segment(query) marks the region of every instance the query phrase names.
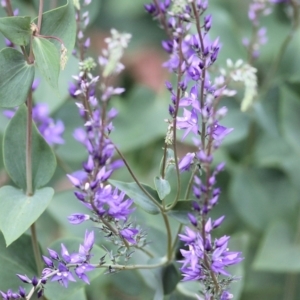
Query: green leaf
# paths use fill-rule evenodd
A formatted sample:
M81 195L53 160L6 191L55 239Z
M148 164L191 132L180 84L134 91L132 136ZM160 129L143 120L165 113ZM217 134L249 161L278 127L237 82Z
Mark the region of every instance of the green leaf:
M182 224L186 225L190 225L190 222L187 214L191 212L192 208L192 204L191 201L178 201L177 203L172 210L168 211L167 215L173 218Z
M41 35L54 36L62 40L68 52L68 56L70 56L74 47L76 38L76 25L75 12L73 4L73 0L68 0L66 4L62 6L44 13L43 16L41 28ZM58 49L61 49L61 44L53 39L50 41L57 45Z
M160 177L156 176L154 180L155 186L160 199L162 200L171 192L171 188L169 182L166 180Z
M174 264L175 263L171 263L161 268L161 277L164 293L164 295L167 295L173 292L181 278L179 271Z
M47 282L47 289L45 289L45 294L48 300L68 300L74 298L76 293L77 293L87 284L76 277L77 282L70 282L67 289L59 284L58 282L50 282L52 281ZM49 248L54 250L60 253L61 251L61 244L63 243L70 252L78 251L79 245L83 243L83 237L81 238L75 238L61 239L50 245ZM100 261L98 260L107 253L98 246L94 244L92 251L93 254L92 263L96 263ZM99 268L85 274L88 276L90 282L99 276L103 273L105 269Z
M300 272L300 254L299 247L300 245L294 242L295 238L293 233L288 223L281 221L277 221L268 228L263 240L259 248L259 250L255 258L253 266L255 270L271 272L284 272L289 273L296 272Z
M6 129L4 136L4 141L3 150L5 167L9 175L19 188L20 187L25 191L27 187L26 182L26 135L27 113L27 106L21 105L14 116L10 121ZM44 186L52 177L56 167L56 158L51 148L40 134L33 123L32 132L32 172L33 188L35 189Z
M0 77L0 107L15 107L20 105L25 102L29 92L31 88L34 77L34 69L33 65L29 65L25 60L23 55L18 51L14 49L10 48L4 48L0 53L0 64L1 68Z
M4 36L8 39L13 43L17 45L24 46L26 46L29 42L31 34L30 24L31 22L31 18L29 17L23 17L15 16L13 17L8 17L0 18L0 30Z
M230 197L235 208L242 220L252 227L258 230L264 230L269 223L279 218L289 218L295 210L297 205L297 194L290 181L284 173L276 169L261 169L239 168L234 173L230 188Z
M282 127L283 133L287 141L294 149L300 155L300 146L299 131L298 129L300 125L300 120L299 116L300 110L300 105L299 96L289 89L285 87L281 88L282 95L281 118Z
M167 178L168 179L170 175L175 169L175 162L174 151L172 149L168 148L167 148L166 152L165 167L164 174L165 172L165 178ZM162 172L163 164L164 157L162 157L162 159L160 163L160 172Z
M42 38L36 38L36 36L33 40L33 51L35 58L35 62L42 76L46 79L48 83L54 90L58 90L58 80L60 69L60 55L57 49L51 42L46 39Z
M167 99L158 99L154 92L144 87L140 87L133 90L133 92L129 94L125 101L121 98L120 101L116 101L116 107L120 113L119 117L114 120L114 125L116 129L111 134L112 139L118 141L119 148L123 151L129 151L134 149L138 149L164 136L167 130L167 126L163 119L168 118L167 108Z
M127 194L127 196L131 198L134 202L136 204L142 208L142 209L151 214L158 214L160 211L157 205L153 203L153 201L146 195L145 194L135 182L129 183L122 182L114 180L109 180L110 183L119 189ZM158 203L160 202L159 198L155 190L154 190L150 187L144 184L141 185L155 198Z
M22 190L17 189L11 186L4 186L0 188L0 228L4 235L5 239L7 245L9 245L23 234L40 216L48 206L54 194L54 190L48 187L38 190L36 190L34 196L28 196L24 194Z
M1 232L0 235L0 266L1 264L0 273L0 290L5 291L9 289L16 291L19 287L21 283L19 279L15 274L26 274L30 278L37 274L37 272L32 245L31 237L27 235L23 235L16 241L8 247L6 247L4 238Z

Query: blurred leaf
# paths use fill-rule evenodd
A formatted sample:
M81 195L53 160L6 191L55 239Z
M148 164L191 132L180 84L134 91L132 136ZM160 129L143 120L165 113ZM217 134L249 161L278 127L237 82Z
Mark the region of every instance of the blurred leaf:
M23 234L39 217L45 210L48 206L54 194L54 190L48 187L38 190L36 190L34 196L27 196L20 190L10 186L4 186L0 188L0 204L1 208L0 215L0 228L4 235L7 245L9 245Z
M57 281L53 282L49 281L47 283L47 289L45 289L45 296L50 300L68 300L74 298L77 293L87 284L76 277L72 271L74 277L78 282L70 282L67 289L61 285ZM52 249L60 253L61 251L61 244L63 243L69 251L71 253L78 252L79 244L83 244L83 238L69 238L57 240L55 243L51 244L48 248ZM94 257L93 255L92 263L97 263L101 257L105 255L106 252L96 245L94 245L92 250ZM98 268L86 273L88 277L90 282L99 276L104 272L105 268Z
M247 276L246 271L246 263L244 259L243 261L235 265L229 267L228 271L236 277L239 278L231 284L230 288L230 292L234 295L234 299L239 300L237 299L242 299L241 297L245 283L245 277ZM234 234L231 238L229 244L231 250L234 251L241 251L242 253L241 257L247 257L248 255L249 248L250 244L250 235L246 233L237 233L239 234Z
M70 233L74 235L84 235L85 227L80 225L75 226L67 221L67 217L74 213L80 212L83 213L89 213L88 209L75 197L73 189L59 193L56 193L53 198L47 210L56 221L60 224L62 228L66 230Z
M80 127L84 128L84 122L79 115L78 109L74 102L68 101L60 108L57 112L54 117L63 121L65 126L65 130L64 135L65 143L58 148L56 152L64 161L69 162L75 162L80 163L84 160L87 159L88 153L85 147L76 140L73 135L75 129Z
M190 222L187 214L191 212L192 208L192 202L190 201L178 201L177 203L172 210L168 211L167 215L173 218L182 224L186 225L190 225Z
M260 271L279 272L284 272L289 273L296 272L300 272L300 254L299 247L300 245L295 243L295 233L292 232L288 223L283 221L276 221L269 226L256 256L253 264L253 268Z
M221 120L222 125L227 127L230 128L234 128L234 130L225 138L223 143L221 144L224 145L228 145L239 142L247 136L250 124L250 120L249 116L245 113L242 113L240 110L239 104L232 101L232 99L222 99L222 105L226 106L228 108L228 112L224 119Z
M114 121L115 130L111 134L112 139L119 147L123 151L128 151L139 148L152 142L158 138L164 136L167 130L167 126L164 121L168 116L167 102L165 103L164 99L158 99L152 91L148 89L139 87L133 90L134 91L125 98L127 99L120 99L115 105L120 113Z
M300 135L299 131L300 125L300 117L299 119L300 111L300 106L299 95L294 94L291 90L285 87L281 87L282 96L282 100L283 98L281 109L281 118L282 130L285 137L287 141L295 150L300 155Z
M164 172L165 174L165 178L168 179L171 174L175 169L175 163L174 152L172 149L168 148L167 147L166 153L165 168ZM162 157L160 164L160 169L159 167L160 172L162 172L163 164L164 157Z
M31 34L31 27L30 29L31 18L29 17L21 17L16 16L12 17L8 17L0 18L0 32L8 39L13 43L17 45L26 46L29 42L29 41Z
M151 214L158 214L160 211L157 205L153 203L153 201L146 195L145 194L135 182L127 183L114 180L109 180L109 182L121 191L125 192L127 196L133 200L135 204L136 204L142 208L142 209ZM144 184L142 184L142 185L152 197L154 197L155 198L158 204L160 202L159 198L155 190L154 190L150 187Z
M12 48L6 48L0 51L0 61L1 69L3 70L0 74L0 107L15 107L20 105L25 102L32 84L34 77L34 69L33 65L29 65L25 60L23 54L16 50Z
M41 81L37 89L34 93L35 102L47 103L49 107L51 113L61 107L66 101L69 96L68 86L71 81L72 83L72 76L78 73L78 59L73 56L71 56L64 70L60 71L60 74L58 82L58 91L53 90L53 89L45 80L41 80ZM64 120L64 124L67 121L70 123L81 119L79 118L69 118L70 115L72 115L72 112L78 114L78 109L75 105L72 101L69 105L69 110L71 105L75 108L68 113L68 119L71 120ZM36 71L36 78L40 79L42 76L38 69ZM59 95L57 94L59 90ZM67 136L67 134L64 135Z
M68 52L68 56L70 56L74 47L75 43L76 35L76 27L75 12L73 4L73 1L70 0L63 2L67 4L64 5L44 13L43 14L41 29L41 35L49 36L53 36L61 39ZM55 40L51 39L51 41L58 46L58 49L61 49L61 44Z
M171 263L161 268L161 278L163 287L164 295L167 295L174 291L177 285L181 278L181 276L178 269L174 264L175 263Z
M26 171L26 141L27 119L27 106L21 105L14 116L10 121L5 132L3 150L5 167L9 175L16 184L25 191L27 190ZM56 159L51 148L40 134L33 122L32 131L32 184L34 189L44 186L52 177L56 167Z
M33 40L33 50L35 58L35 62L41 73L43 77L54 90L58 90L58 80L60 69L60 55L57 49L51 42L46 39L42 38L36 38L36 36Z
M38 275L37 272L32 245L31 237L27 235L23 235L16 241L8 247L6 249L5 241L1 232L0 235L0 266L1 264L0 273L0 290L5 291L11 289L16 292L21 284L20 279L15 275L18 274L26 275L31 279L34 275ZM30 288L29 286L27 292L28 292Z
M282 167L286 159L289 158L293 151L289 145L285 143L283 138L279 137L269 136L271 135L262 134L257 140L255 147L255 160L257 164L261 166L274 167Z
M260 97L254 106L255 114L257 123L271 136L279 137L280 127L280 101L282 98L280 89L277 85L268 90L267 95L258 95Z
M171 189L170 185L168 181L160 177L156 176L154 179L154 183L155 183L156 190L160 199L161 200L163 200L171 191Z
M271 222L281 217L285 217L288 218L295 210L297 203L297 195L291 183L285 175L285 174L275 169L259 169L239 168L234 172L230 188L230 196L233 204L241 219L250 226L258 230L263 230Z

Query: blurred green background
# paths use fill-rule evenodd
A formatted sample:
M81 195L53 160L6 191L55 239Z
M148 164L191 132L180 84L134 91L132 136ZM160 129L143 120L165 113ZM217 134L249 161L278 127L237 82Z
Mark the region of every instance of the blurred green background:
M261 55L253 66L258 69L259 91L256 104L246 114L239 111L242 92L235 98L221 100L221 104L229 108L228 114L222 123L235 129L215 155L216 162L225 161L227 165L226 171L219 175L218 184L222 189L220 202L213 212L213 217L226 216L223 226L215 232L219 236L226 234L232 236L231 249L243 251L245 260L231 272L242 277L240 281L233 283L232 288L236 300L300 299L300 197L300 54L300 29L296 30L275 73L270 73L283 42L290 31L291 25L288 16L289 12L284 5L278 5L270 16L262 17L262 25L267 27L269 42L261 48ZM164 137L167 127L164 119L168 117L169 94L164 90L164 81L170 76L161 66L167 57L159 45L165 35L143 9L144 0L94 0L89 7L91 23L86 34L92 38L90 54L96 58L104 45L103 39L108 35L111 28L131 33L133 37L123 61L126 68L116 84L126 87L126 93L111 102L119 111L112 138L122 151L140 180L153 186L153 177L158 175ZM51 183L57 191L51 205L38 222L38 233L43 250L58 238L72 236L83 237L87 223L77 226L70 226L65 218L72 213L79 212L83 209L73 195L73 191L64 174L80 169L82 161L86 159L85 149L72 138L73 129L83 125L74 102L68 95L68 84L78 70L76 59L72 58L60 78L60 99L45 83L41 83L34 95L35 101L49 103L53 117L64 121L66 128L64 135L66 143L55 150L61 162ZM74 284L73 292L57 290L57 299L106 299L125 300L154 299L155 293L160 287L158 272L146 271L125 271L117 274L97 276L86 289ZM251 25L247 16L249 1L229 0L225 1L209 0L210 12L213 16L212 37L220 36L222 47L217 65L225 66L226 58L247 60L247 53L242 44L242 38L251 35ZM163 256L166 246L164 228L160 217L147 215L137 209L133 219L149 232L150 247L157 255ZM195 284L181 285L164 299L193 299ZM20 8L20 15L36 15L37 1L26 0L12 0L13 8ZM132 181L127 171L123 168L114 175L117 180ZM22 272L15 268L8 275L10 287L19 286L13 274ZM192 145L179 143L180 156L193 149ZM1 185L10 183L1 161ZM0 134L2 135L8 120L0 113ZM49 9L66 1L47 0L45 4ZM173 219L171 228L176 233L179 223ZM98 244L109 246L100 234ZM136 261L146 259L137 253ZM3 280L0 289L8 289ZM183 185L187 181L183 175ZM0 44L5 47L2 38Z

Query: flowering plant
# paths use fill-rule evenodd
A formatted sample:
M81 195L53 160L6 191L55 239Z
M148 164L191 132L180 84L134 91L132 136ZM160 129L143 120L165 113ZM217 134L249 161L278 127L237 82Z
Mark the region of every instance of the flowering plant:
M182 299L225 300L251 297L251 285L256 287L253 294L276 298L280 293L266 290L258 284L254 285L255 272L263 271L287 273L300 271L298 265L288 259L297 259L296 246L287 239L297 218L294 210L298 205L294 186L298 183L295 168L298 144L292 122L297 122L298 103L293 98L298 92L296 75L276 79L283 86L274 83L286 51L299 27L299 4L296 0L282 1L249 1L247 25L252 27L252 33L236 39L230 52L230 36L223 35L217 15L234 18L223 8L206 0L155 0L140 7L145 19L147 14L156 34L162 34L161 44L166 56L161 66L169 72L168 79L161 78L159 84L165 88L159 94L163 100L154 100L154 93L146 89L132 87L135 73L126 56L133 35L112 28L95 59L88 27L96 18L100 2L95 0L33 1L31 8L20 1L1 0L1 4L6 16L0 17L0 31L6 46L0 52L0 102L7 125L3 134L3 159L5 184L0 188L0 209L1 250L0 293L3 299L31 299L35 297L47 299L127 299L124 283L127 278L130 283L129 294L135 289L139 299ZM269 73L262 69L260 63L268 44L267 28L262 25L266 19L276 20L276 13L285 19L285 27L292 22L290 33L285 35ZM280 107L279 92L293 101L282 109L282 133L278 124L274 106ZM286 299L292 299L297 289L293 275L288 274L283 292ZM279 230L279 239L289 247L274 251L272 242ZM233 56L237 44L245 47L239 56ZM118 296L117 285L123 281L122 295ZM125 64L133 74L131 79L126 77ZM262 240L253 234L253 230L264 235ZM293 153L284 160L282 153ZM285 143L278 144L279 135ZM113 291L105 290L112 285ZM268 101L275 97L276 103ZM249 265L254 266L254 275Z

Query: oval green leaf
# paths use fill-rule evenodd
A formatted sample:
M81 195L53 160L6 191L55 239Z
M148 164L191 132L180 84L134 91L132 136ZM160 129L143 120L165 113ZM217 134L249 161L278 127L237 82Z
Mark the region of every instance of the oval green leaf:
M20 237L40 216L45 210L49 204L54 194L54 190L48 187L36 191L34 195L29 197L30 196L25 195L23 191L11 186L4 186L0 188L0 228L5 238L6 244L7 246Z
M169 182L166 180L160 177L156 176L154 180L155 186L160 199L162 200L171 192L171 188Z
M33 51L35 58L35 62L40 72L43 77L53 89L58 91L58 80L60 69L60 55L57 49L51 42L46 39L42 38L33 38Z
M146 195L145 194L135 182L127 183L114 180L109 180L110 183L122 191L126 193L127 196L131 198L134 202L136 204L142 208L142 209L151 214L158 214L160 211L157 205ZM159 198L155 190L154 190L150 187L146 185L142 184L142 185L151 195L158 203L160 202Z
M277 169L267 169L251 168L237 168L234 173L230 188L230 198L237 212L243 221L253 228L262 231L272 222L281 218L290 218L297 206L297 193L289 179L284 173Z
M5 131L3 149L4 161L5 167L9 175L16 185L26 191L26 133L27 115L27 106L21 105L14 116L10 121ZM33 123L32 134L32 170L33 188L36 189L43 186L51 179L56 168L56 158L51 148L40 134Z
M186 225L190 225L190 222L188 216L188 212L189 214L192 210L192 205L191 201L178 201L176 205L167 213L168 215L169 216L176 220L180 223Z
M23 55L18 51L12 48L4 48L0 53L0 64L2 72L0 72L0 106L9 108L18 106L25 102L28 95L28 93L31 88L34 77L34 69L33 65L29 65L25 60Z
M294 234L291 229L290 224L286 221L276 221L268 228L255 258L253 268L258 271L286 273L300 272L300 258L299 243L295 242Z
M8 39L13 43L17 45L24 46L26 46L29 42L31 34L30 24L31 22L31 18L29 17L13 16L15 17L6 17L0 18L0 32Z
M66 4L55 9L48 11L43 14L41 29L41 35L50 36L54 36L58 38L63 42L65 47L67 48L68 54L70 56L74 47L76 38L76 23L75 12L73 2L68 0ZM59 42L53 39L50 40L60 49L61 46Z
M30 278L37 274L31 238L27 235L23 235L16 241L8 247L6 247L4 237L0 232L0 266L1 264L0 273L0 290L5 291L11 289L17 291L20 285L20 281L16 274L26 274Z

